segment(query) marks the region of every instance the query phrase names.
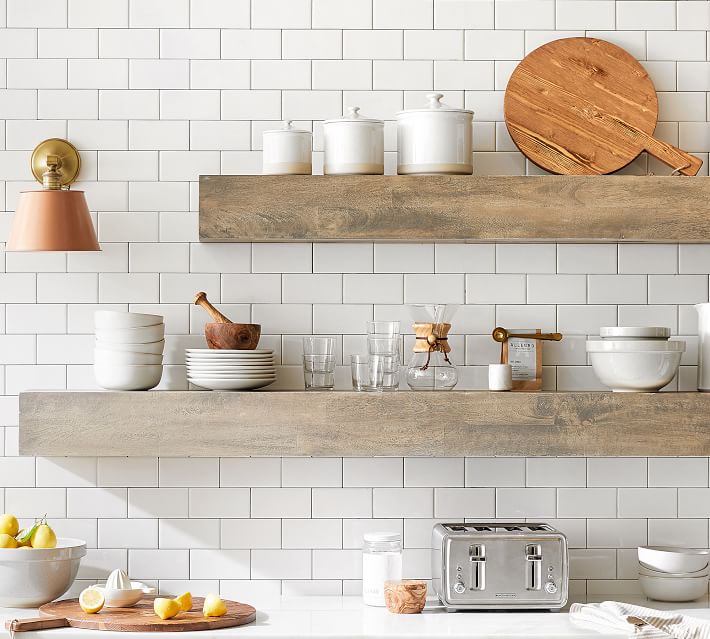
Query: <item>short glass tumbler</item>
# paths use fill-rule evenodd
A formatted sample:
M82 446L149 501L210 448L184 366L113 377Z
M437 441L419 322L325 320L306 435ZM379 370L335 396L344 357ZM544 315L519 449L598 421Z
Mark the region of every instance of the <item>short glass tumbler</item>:
M353 389L357 391L383 391L383 368L384 360L381 356L351 355L351 368Z
M315 337L309 336L303 338L303 359L304 381L306 390L332 390L334 386L335 360L335 337Z

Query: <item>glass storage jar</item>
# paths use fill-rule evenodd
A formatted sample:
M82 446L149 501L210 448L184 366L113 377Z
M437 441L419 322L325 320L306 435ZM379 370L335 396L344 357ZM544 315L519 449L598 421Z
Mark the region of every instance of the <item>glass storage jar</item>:
M373 532L364 534L363 551L363 598L365 605L385 607L384 586L385 581L402 580L402 552L401 535L397 532Z

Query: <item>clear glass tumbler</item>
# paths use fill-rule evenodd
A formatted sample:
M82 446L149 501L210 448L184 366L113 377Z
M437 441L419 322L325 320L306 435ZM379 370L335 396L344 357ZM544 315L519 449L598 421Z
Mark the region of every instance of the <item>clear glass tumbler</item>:
M335 337L318 337L308 336L303 338L303 358L304 380L306 390L332 390L334 386L335 360Z
M353 390L360 391L383 391L383 358L376 355L351 355L351 369Z
M395 337L400 335L400 321L384 321L376 320L374 321L367 321L366 324L367 332L369 336L378 337Z
M375 337L369 334L367 339L368 351L371 356L377 356L381 359L381 363L383 374L383 380L382 389L385 391L397 391L399 386L400 346L400 336L398 335L390 337Z

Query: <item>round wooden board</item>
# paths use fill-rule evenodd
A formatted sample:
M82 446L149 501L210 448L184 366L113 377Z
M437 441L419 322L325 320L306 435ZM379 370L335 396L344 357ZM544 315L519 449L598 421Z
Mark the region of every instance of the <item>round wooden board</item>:
M658 101L654 86L646 71L634 57L614 44L593 38L574 37L557 40L541 46L524 58L513 72L507 86L504 103L505 120L512 139L521 151L537 165L551 172L561 174L606 174L616 171L634 160L645 147L643 136L635 136L627 127L651 136L655 128L658 114Z
M105 608L95 614L86 614L80 607L77 599L64 600L45 604L39 608L40 614L47 616L65 617L71 627L87 629L126 632L178 632L211 630L239 626L253 622L256 618L256 609L247 604L226 600L228 612L222 617L204 617L202 613L203 598L193 597L193 607L191 611L181 613L172 619L162 620L153 612L153 597L146 597L133 607L127 608Z

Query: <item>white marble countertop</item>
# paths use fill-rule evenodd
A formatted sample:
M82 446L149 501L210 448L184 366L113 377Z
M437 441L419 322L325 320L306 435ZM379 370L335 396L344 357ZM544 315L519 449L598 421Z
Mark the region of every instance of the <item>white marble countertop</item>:
M179 633L180 639L239 638L275 638L279 639L309 637L341 639L438 639L442 638L539 639L614 639L631 635L573 622L566 612L475 612L447 613L431 599L421 615L395 615L382 608L365 607L359 597L333 597L285 597L257 602L258 613L256 622L242 627L213 631ZM710 620L710 610L707 598L688 604L665 604L619 596L607 598L663 609L676 609L695 617ZM17 634L22 639L86 639L91 631L71 628L64 628ZM10 619L37 616L37 610L0 608L1 631L0 637L7 637L3 622ZM125 639L127 633L101 632L101 639ZM155 633L129 633L151 639L155 638Z

